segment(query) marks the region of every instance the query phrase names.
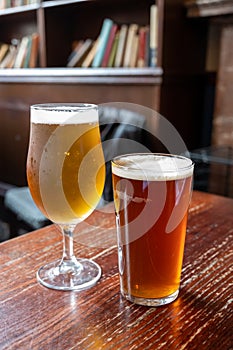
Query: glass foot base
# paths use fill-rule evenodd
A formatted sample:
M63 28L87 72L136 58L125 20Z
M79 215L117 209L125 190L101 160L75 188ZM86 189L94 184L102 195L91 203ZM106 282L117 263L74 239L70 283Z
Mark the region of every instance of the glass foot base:
M53 289L67 291L77 290L76 291L87 289L95 285L101 276L101 269L99 265L93 261L86 259L78 259L73 263L65 263L60 260L55 261L47 264L39 269L37 273L37 279L40 283L46 287Z
M135 297L126 293L122 292L122 295L128 300L136 304L141 305L147 306L151 306L155 307L164 305L168 304L172 302L177 298L179 293L179 289L173 293L172 294L162 298L145 298Z

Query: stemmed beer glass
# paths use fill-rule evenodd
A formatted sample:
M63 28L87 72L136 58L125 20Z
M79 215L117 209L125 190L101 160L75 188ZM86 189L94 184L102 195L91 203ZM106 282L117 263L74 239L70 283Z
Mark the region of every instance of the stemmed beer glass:
M40 104L31 106L30 113L30 137L27 162L27 172L28 184L35 203L45 216L60 227L63 234L63 254L61 259L42 266L37 273L37 278L40 283L49 288L61 290L79 290L88 288L96 284L101 275L101 268L93 260L76 258L73 251L73 231L76 225L90 215L100 200L105 180L105 171L104 158L101 143L98 118L98 106L91 104Z

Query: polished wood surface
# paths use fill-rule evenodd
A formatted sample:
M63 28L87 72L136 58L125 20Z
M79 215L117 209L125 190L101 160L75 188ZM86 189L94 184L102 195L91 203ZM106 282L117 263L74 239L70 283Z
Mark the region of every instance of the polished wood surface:
M92 258L101 265L103 272L100 280L94 288L80 292L61 292L48 289L38 283L35 276L37 269L43 264L61 255L61 236L54 225L5 242L0 245L0 349L62 349L196 349L232 349L233 345L232 329L233 323L232 300L232 291L230 286L232 282L233 224L233 199L194 191L190 209L180 294L177 300L169 305L157 308L138 306L126 301L120 294L117 261L117 253L115 238L115 220L112 204L103 211L96 212L84 223L79 226L79 234L75 233L75 251L79 256Z

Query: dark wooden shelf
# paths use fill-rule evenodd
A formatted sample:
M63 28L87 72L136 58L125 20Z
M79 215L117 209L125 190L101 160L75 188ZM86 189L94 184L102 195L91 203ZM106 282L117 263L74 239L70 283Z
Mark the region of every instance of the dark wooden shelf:
M17 14L30 11L34 11L40 8L41 5L38 2L37 4L33 4L21 6L17 6L4 9L0 10L0 16L4 16L8 15Z
M28 5L18 6L11 7L3 9L0 10L0 16L6 15L23 12L32 10L36 10L40 8L48 8L64 6L79 4L84 3L96 3L103 4L105 3L109 5L109 1L105 0L98 1L94 0L50 0L46 1L42 1L38 3ZM114 0L116 1L111 1L111 4L116 4L120 5L120 3L124 4L124 0ZM136 4L143 3L143 0L137 0L135 3L135 0L131 0L132 4ZM153 3L153 0L150 2ZM129 4L130 0L128 0Z
M41 1L41 6L44 7L52 7L56 6L57 7L65 5L73 4L78 3L76 4L85 3L90 3L94 4L94 3L98 5L103 4L107 4L111 6L112 5L117 4L118 6L123 4L124 5L126 4L125 0L111 0L111 5L109 0L43 0L45 1ZM145 4L145 0L127 0L127 4L132 3L130 4L136 5L141 4ZM155 0L151 0L151 3L155 2L153 1Z
M94 2L94 0L54 0L55 1L51 0L47 1L43 1L41 4L41 7L45 8L52 7L57 7L61 6L70 5L77 3L88 2Z
M73 83L86 84L137 84L143 85L144 84L161 84L163 71L159 68L107 68L109 69L101 68L94 69L76 68L51 68L19 69L0 69L0 83L37 83L41 82L46 83L65 83L69 84Z

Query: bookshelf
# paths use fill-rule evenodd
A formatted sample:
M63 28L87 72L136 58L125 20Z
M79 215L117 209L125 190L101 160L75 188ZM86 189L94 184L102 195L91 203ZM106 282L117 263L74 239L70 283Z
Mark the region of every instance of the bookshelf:
M29 106L35 103L52 102L72 102L77 101L97 103L97 104L116 101L136 103L158 110L160 103L160 92L163 74L162 65L162 44L164 0L103 0L67 0L47 1L43 0L33 4L3 9L0 10L0 42L10 42L12 38L20 38L37 32L40 38L38 68L22 68L0 69L0 124L5 127L0 127L0 181L6 182L21 186L26 183L25 166L29 132ZM88 38L95 39L100 32L104 19L109 18L119 25L124 24L136 23L141 26L150 24L150 6L157 3L159 16L158 27L158 54L156 67L130 68L67 68L67 59L71 52L72 43L76 40Z
M39 66L35 68L22 68L0 69L0 181L7 182L20 186L26 184L25 168L29 131L29 106L36 103L55 102L73 102L77 101L97 103L120 102L134 103L157 110L175 126L183 138L190 150L199 147L200 129L200 123L203 94L202 85L205 48L206 26L194 24L190 25L187 20L183 0L55 0L45 0L33 4L0 10L0 42L9 42L13 38L20 38L37 32L40 38L39 53ZM66 68L73 41L88 37L94 40L99 33L104 19L109 18L119 24L128 23L136 23L141 26L148 25L150 21L150 9L153 4L158 4L158 50L156 67L130 68Z
M130 25L131 23L135 23L139 26L145 26L150 24L150 10L151 6L156 4L158 8L158 16L159 20L156 26L158 30L158 66L161 66L162 58L162 35L163 13L163 0L145 0L135 0L137 1L128 0L110 1L102 0L90 1L76 0L39 1L23 6L16 6L0 10L0 41L10 43L13 38L20 40L25 36L36 32L40 35L39 60L38 65L40 68L55 67L66 67L68 58L74 41L87 39L96 40L105 19L109 18L116 23L119 27L124 24Z

